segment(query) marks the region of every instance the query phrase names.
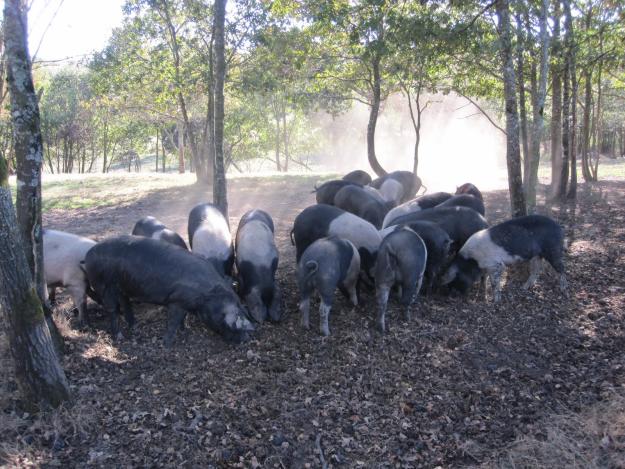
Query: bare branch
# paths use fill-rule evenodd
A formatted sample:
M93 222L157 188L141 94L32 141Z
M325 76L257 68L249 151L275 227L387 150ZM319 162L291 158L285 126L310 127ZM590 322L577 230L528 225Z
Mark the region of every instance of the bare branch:
M507 136L506 132L503 128L496 124L496 122L473 100L469 97L461 93L459 93L460 95L466 99L478 109L482 115L484 115L493 126L499 130L505 135ZM470 117L472 116L468 116L466 117Z

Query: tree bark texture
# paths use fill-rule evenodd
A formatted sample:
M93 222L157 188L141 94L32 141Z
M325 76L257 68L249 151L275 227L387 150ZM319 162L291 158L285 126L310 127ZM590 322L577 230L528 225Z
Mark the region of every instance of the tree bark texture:
M567 65L569 69L570 84L571 90L569 137L569 142L570 182L566 197L570 199L576 198L577 184L577 160L576 156L577 150L577 107L578 87L576 65L576 48L574 34L572 15L570 5L570 0L563 0L564 11L565 15L567 54Z
M183 129L185 124L178 122L177 126L178 146L178 157L179 155L178 164L178 172L182 175L185 171L185 154L184 156L185 134Z
M56 407L69 398L69 386L63 370L60 365L43 311L41 303L35 289L26 259L20 234L17 229L17 224L7 179L7 163L2 159L0 163L0 201L0 250L3 254L0 258L0 307L8 334L10 350L15 363L16 377L21 393L29 408L35 410ZM18 1L6 0L5 7L5 19L7 6Z
M524 185L526 183L529 173L529 151L528 136L527 109L525 93L525 76L524 45L530 42L525 39L523 32L524 27L521 18L520 11L516 13L517 34L517 44L516 48L517 56L517 79L518 85L521 131L523 170Z
M225 18L226 0L215 0L214 9L215 58L215 96L214 100L215 106L215 139L214 137L215 147L213 193L213 203L218 206L228 221L227 183L225 174L224 155L224 85L226 72L225 55Z
M533 117L531 137L530 154L529 175L527 187L527 202L529 207L534 207L536 204L536 194L538 179L538 170L540 159L540 144L543 135L544 119L544 109L546 96L549 56L549 38L547 28L548 0L541 0L541 5L539 21L540 37L540 62L539 69L538 86L536 86L535 69L532 72L532 97Z
M560 24L560 0L554 0L552 55L552 64L551 68L552 76L552 108L551 131L551 186L552 196L556 195L560 182L559 183L562 161L562 78L561 57Z
M516 85L511 38L509 0L496 0L496 6L498 21L498 29L500 41L500 51L504 84L506 118L507 150L506 154L508 174L508 181L512 216L516 217L526 215L526 206L522 180L519 134L519 118L517 108Z
M55 344L60 352L63 348L63 341L52 319L52 311L44 302L47 296L44 274L42 217L41 212L41 176L43 161L43 149L38 101L33 83L30 57L27 44L27 24L26 13L19 0L5 1L4 16L4 39L6 58L7 78L11 99L11 112L13 128L13 147L16 160L17 189L16 200L17 219L26 258L39 299L43 302L46 319Z
M367 151L369 164L375 173L380 177L386 175L387 173L380 164L377 159L375 148L375 134L381 99L381 90L380 57L376 53L372 60L371 66L373 71L372 94L372 99L368 124L367 129Z

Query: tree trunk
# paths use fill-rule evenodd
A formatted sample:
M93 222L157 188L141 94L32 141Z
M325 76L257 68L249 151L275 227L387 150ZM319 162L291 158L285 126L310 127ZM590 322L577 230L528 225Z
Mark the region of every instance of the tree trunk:
M551 187L552 197L556 195L560 183L559 179L562 165L562 130L563 126L562 119L562 79L561 56L560 27L560 0L554 0L552 58L552 109L551 132Z
M215 0L214 7L215 60L215 95L214 99L215 103L215 136L214 140L215 144L215 166L213 188L213 202L221 211L228 221L227 183L225 174L224 159L224 84L226 72L225 57L225 40L224 36L226 0Z
M590 116L592 105L592 71L589 66L584 73L585 85L585 89L584 108L582 120L582 141L581 158L582 174L585 181L590 182L594 180L592 173L591 165L589 164L590 134Z
M566 193L568 184L569 168L569 161L571 138L570 140L571 112L570 114L571 103L570 92L571 94L570 79L569 53L567 52L563 69L563 108L562 131L562 144L563 150L562 161L562 165L560 169L559 184L556 194L557 200L562 200L566 197Z
M286 111L287 110L283 109L282 116L282 121L283 123L282 128L284 144L284 153L285 157L284 164L284 171L288 173L289 159L290 157L288 148L289 144L288 139L288 131L286 119Z
M536 71L534 66L532 72L532 99L533 117L531 139L531 148L529 157L530 161L529 168L529 177L527 187L527 202L529 207L534 207L536 204L536 194L538 179L538 170L540 159L540 144L543 135L544 119L544 108L546 96L549 56L549 38L547 28L548 0L542 0L541 5L539 21L540 27L540 68L538 80L538 84L536 87Z
M529 164L530 160L529 155L527 112L525 93L525 74L524 53L523 46L526 42L523 32L523 26L520 13L518 11L516 15L517 31L517 45L516 49L517 55L517 76L519 99L522 151L524 185L527 187L529 171Z
M162 160L161 169L164 174L166 171L166 166L167 162L166 159L167 155L165 145L165 135L164 131L161 130L161 148Z
M5 1L5 45L7 76L11 99L11 111L13 127L13 144L16 161L17 189L16 199L17 219L25 250L26 260L30 269L36 291L44 307L45 316L56 347L62 352L63 341L52 319L52 312L45 302L47 294L44 276L43 241L41 206L41 175L43 160L43 150L38 103L38 99L33 86L30 57L27 45L27 25L26 12L21 10L20 0Z
M156 133L155 152L155 172L158 173L159 163L159 134L158 129Z
M372 100L367 130L367 151L369 164L375 173L380 177L388 174L378 162L375 150L375 133L380 106L381 96L380 55L376 53L373 58L371 64L373 72L372 95Z
M569 75L571 83L570 123L569 130L569 146L570 176L570 183L566 197L572 199L576 199L577 183L577 160L576 156L577 150L577 107L578 87L576 65L576 49L572 16L570 5L570 0L563 0L566 30L567 54L567 62L569 69Z
M33 87L30 57L27 45L27 33L26 12L21 10L21 0L4 0L4 39L7 62L7 79L11 95L11 114L13 118L14 150L18 167L17 201L19 222L15 217L8 182L8 165L4 159L0 160L0 250L3 254L0 258L0 306L6 318L10 347L16 366L16 377L26 400L35 407L56 407L63 401L69 398L69 387L55 351L48 324L54 325L50 315L44 315L41 300L46 297L43 270L43 252L41 218L41 172L43 153L37 98Z
M184 144L184 140L185 136L182 123L178 122L177 125L178 147L179 159L178 168L178 172L182 175L185 171L185 167Z
M501 46L501 56L504 88L506 115L507 149L506 153L508 174L508 181L512 216L516 217L526 215L525 199L522 181L519 138L519 120L517 108L516 85L510 29L510 16L508 0L496 0L496 7L498 19L498 27Z
M278 173L282 171L282 168L280 158L280 151L281 141L280 134L281 136L280 124L280 120L277 108L277 104L274 104L275 116L276 127L275 140L275 160Z
M412 101L409 87L402 83L401 85L407 96L410 115L415 133L415 142L413 156L413 173L415 176L418 174L419 154L421 119L421 115L423 110L420 103L420 97L422 86L421 82L417 85L416 96L415 95L416 117L413 110Z

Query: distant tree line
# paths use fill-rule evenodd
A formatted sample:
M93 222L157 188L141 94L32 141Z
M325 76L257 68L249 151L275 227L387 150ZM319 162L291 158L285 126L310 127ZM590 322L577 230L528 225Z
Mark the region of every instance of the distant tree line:
M623 6L608 0L535 0L514 3L507 0L458 2L428 1L397 2L370 0L347 2L337 0L264 2L236 0L225 23L225 81L224 162L226 169L241 170L243 161L263 159L278 171L308 167L309 158L321 150L323 138L316 111L339 114L358 101L369 107L369 120L362 132L371 166L378 175L386 172L378 160L375 144L376 125L385 100L394 92L404 95L415 133L413 171L418 171L422 121L427 118L428 94L454 92L469 99L482 111L495 108L487 117L513 140L520 153L508 158L518 196L534 206L540 159L551 157L553 196L561 198L575 194L577 172L570 170L580 162L584 181L597 181L599 156L620 157L625 156L625 121L622 105L625 99ZM35 82L40 101L46 172L107 172L112 168L140 169L140 156L153 155L153 169L177 168L180 172L192 170L200 182L212 181L214 145L214 6L211 0L127 0L122 25L114 31L106 47L79 66L35 69ZM7 111L0 121L0 152L11 160ZM501 123L507 117L514 118L509 130Z

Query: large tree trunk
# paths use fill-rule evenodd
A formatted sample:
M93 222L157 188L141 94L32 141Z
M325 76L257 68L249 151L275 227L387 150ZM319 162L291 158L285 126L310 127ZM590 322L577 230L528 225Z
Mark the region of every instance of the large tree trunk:
M41 175L43 160L43 151L38 100L33 84L30 57L27 45L27 27L26 12L21 10L21 2L17 0L5 1L5 27L4 36L8 84L11 98L11 111L13 127L13 142L16 161L17 186L16 205L19 228L24 245L26 258L39 299L43 303L46 320L58 351L63 351L63 340L52 319L52 312L45 302L47 298L43 262L43 240L41 206Z
M369 164L375 173L380 177L388 174L378 162L375 150L375 134L381 99L381 86L380 63L380 57L377 53L372 60L371 64L373 72L372 95L372 99L368 124L367 129L367 151Z
M289 165L289 161L290 157L289 150L288 129L286 119L286 109L283 109L282 116L282 124L283 122L282 128L284 144L284 152L285 156L284 165L284 171L288 173Z
M517 79L518 85L521 131L523 170L524 185L526 186L528 182L529 168L529 161L530 163L529 152L527 113L527 109L525 93L525 77L524 44L529 43L524 37L523 31L524 27L521 18L520 11L516 13L517 34L517 44L516 48L517 56Z
M549 39L547 29L547 24L548 0L542 0L541 5L539 21L540 27L540 67L537 90L536 87L535 68L532 70L532 91L533 123L532 123L529 175L527 187L527 202L529 207L534 207L536 204L536 192L538 180L538 170L540 159L540 143L542 139L544 120L544 109L546 94L546 88L548 72L549 50Z
M214 100L215 104L215 164L213 188L213 203L218 206L228 221L227 183L226 179L224 161L224 86L226 70L225 59L225 40L224 36L226 0L215 0L214 9L215 58L215 96Z
M7 61L7 78L11 95L11 113L13 117L14 150L18 167L17 201L19 221L15 217L8 182L8 165L4 159L0 160L0 262L0 305L6 319L11 351L16 364L16 376L26 400L35 407L57 406L69 397L69 387L56 353L48 324L54 326L50 315L44 315L41 300L46 297L43 270L43 252L41 218L41 172L43 153L37 98L33 86L30 58L27 46L27 28L25 11L21 11L21 0L5 0L4 11L4 38Z
M590 136L590 116L592 105L592 71L590 67L588 67L584 74L585 84L585 91L584 106L582 126L582 141L581 158L582 174L585 181L588 182L594 181L592 170L592 166L589 162Z
M576 48L574 35L572 15L570 5L570 0L563 0L564 11L565 15L567 54L567 64L569 68L569 74L571 85L570 122L569 131L569 150L570 172L570 184L566 196L570 199L576 198L577 184L577 161L576 157L577 149L577 107L578 87L576 67Z
M498 21L498 29L501 46L501 56L504 86L506 117L507 149L506 155L507 161L509 193L510 193L511 212L514 217L526 215L526 206L522 180L519 137L519 120L517 108L516 85L510 29L510 16L508 0L496 0L496 6Z
M561 56L560 27L560 0L554 0L552 58L552 108L551 131L551 188L552 196L556 196L560 182L559 180L562 164L562 130L563 126L562 119L562 79Z
M557 200L562 200L565 198L568 184L569 168L569 159L571 143L570 133L571 131L571 111L570 113L571 103L570 68L568 63L569 57L567 52L563 69L563 99L562 138L562 145L563 149L562 160L562 164L560 169L559 184L555 195Z

